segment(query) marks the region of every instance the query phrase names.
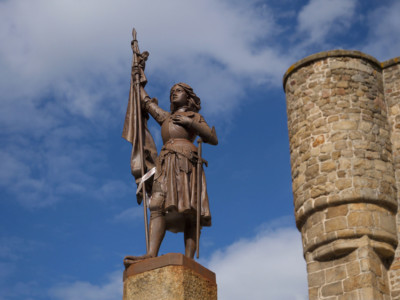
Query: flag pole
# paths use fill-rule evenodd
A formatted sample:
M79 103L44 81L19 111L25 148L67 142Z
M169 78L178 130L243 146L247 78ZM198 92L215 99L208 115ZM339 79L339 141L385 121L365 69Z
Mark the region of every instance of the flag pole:
M132 69L131 88L131 97L133 97L136 106L137 116L138 129L139 135L138 135L141 166L141 173L142 179L145 174L145 166L143 146L143 137L142 114L141 104L140 89L140 81L139 60L138 56L139 52L138 42L136 36L137 34L135 28L133 28L132 33L133 41L132 39L131 45L133 53ZM142 189L143 200L144 216L145 230L146 248L147 254L149 250L149 239L148 216L147 208L146 193L145 182L143 182ZM135 85L135 91L133 91L133 86L132 81ZM133 96L135 93L136 97ZM135 76L135 78L132 77Z
M198 151L197 172L197 199L196 230L196 254L197 260L199 257L199 250L200 230L201 226L200 222L201 214L201 183L202 171L201 173L202 167L202 156L201 158L202 152L202 140L200 137L197 142L198 142Z

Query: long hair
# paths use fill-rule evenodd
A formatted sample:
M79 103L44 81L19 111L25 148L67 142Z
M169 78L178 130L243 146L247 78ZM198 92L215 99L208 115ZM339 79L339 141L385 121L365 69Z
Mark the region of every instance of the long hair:
M196 95L191 87L187 84L181 82L176 84L171 88L170 94L170 98L171 100L172 90L175 86L180 86L186 93L188 97L188 110L191 111L195 112L199 112L201 108L201 102L200 98ZM173 103L172 102L170 108L172 113L177 109Z

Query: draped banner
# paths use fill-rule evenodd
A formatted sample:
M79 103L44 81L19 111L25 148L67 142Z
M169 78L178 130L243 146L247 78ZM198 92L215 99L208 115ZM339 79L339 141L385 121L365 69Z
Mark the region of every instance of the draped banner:
M145 172L155 167L155 162L157 155L157 150L152 136L148 129L147 122L149 117L147 113L143 111L138 111L137 106L138 94L134 87L135 81L133 74L133 67L132 69L131 82L129 98L122 135L122 137L132 144L131 163L131 170L132 174L135 178L137 185L141 180L142 175L141 172L141 168L142 160L140 156L140 152L139 135L142 134L143 143L144 167ZM134 40L132 44L132 49L134 54L133 57L132 67L135 65L139 65L140 80L140 84L145 85L147 80L144 73L145 59L147 59L148 53L146 52L140 54L139 49L137 45L137 41ZM140 118L142 122L142 133L139 132L139 122ZM141 113L141 118L137 115ZM146 185L150 187L152 185Z

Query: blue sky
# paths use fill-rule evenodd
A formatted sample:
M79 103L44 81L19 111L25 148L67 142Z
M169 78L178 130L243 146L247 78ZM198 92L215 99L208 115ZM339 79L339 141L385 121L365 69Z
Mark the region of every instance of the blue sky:
M0 300L26 299L85 300L105 300L122 299L122 257L142 254L145 250L142 206L136 204L134 183L129 164L131 145L120 137L129 93L131 54L130 44L132 26L137 29L140 49L150 51L146 72L148 80L147 92L160 100L160 106L169 109L169 89L174 83L182 81L191 85L202 101L202 113L209 124L216 127L219 139L218 147L204 145L204 157L210 162L206 172L214 227L203 229L200 263L216 272L220 299L307 299L306 273L299 234L294 224L285 97L282 87L282 76L289 66L301 58L317 52L339 48L360 50L383 61L400 55L400 1L322 0L300 1L279 0L261 1L254 0L152 1L126 0L100 1L54 0L1 0L0 5L0 162ZM183 252L183 235L168 233L159 253ZM160 141L158 125L151 121L150 127L159 148Z

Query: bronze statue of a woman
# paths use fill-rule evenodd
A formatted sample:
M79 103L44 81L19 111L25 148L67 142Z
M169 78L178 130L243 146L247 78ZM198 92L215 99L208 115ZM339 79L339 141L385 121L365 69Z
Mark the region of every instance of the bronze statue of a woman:
M138 93L143 111L151 115L161 127L161 133L163 144L161 151L155 161L155 172L150 191L151 196L149 201L150 217L149 244L146 255L140 256L126 256L124 262L126 266L138 260L154 257L158 255L160 246L167 229L172 232L184 232L185 256L193 259L196 249L196 217L199 198L201 203L200 226L211 226L211 216L204 172L201 166L203 162L199 156L198 149L193 143L198 135L204 143L217 145L218 141L214 128L210 128L204 119L199 113L201 106L200 98L196 95L191 87L184 83L177 83L170 90L170 112L161 109L156 98L150 98L141 82ZM141 70L136 72L145 73Z

